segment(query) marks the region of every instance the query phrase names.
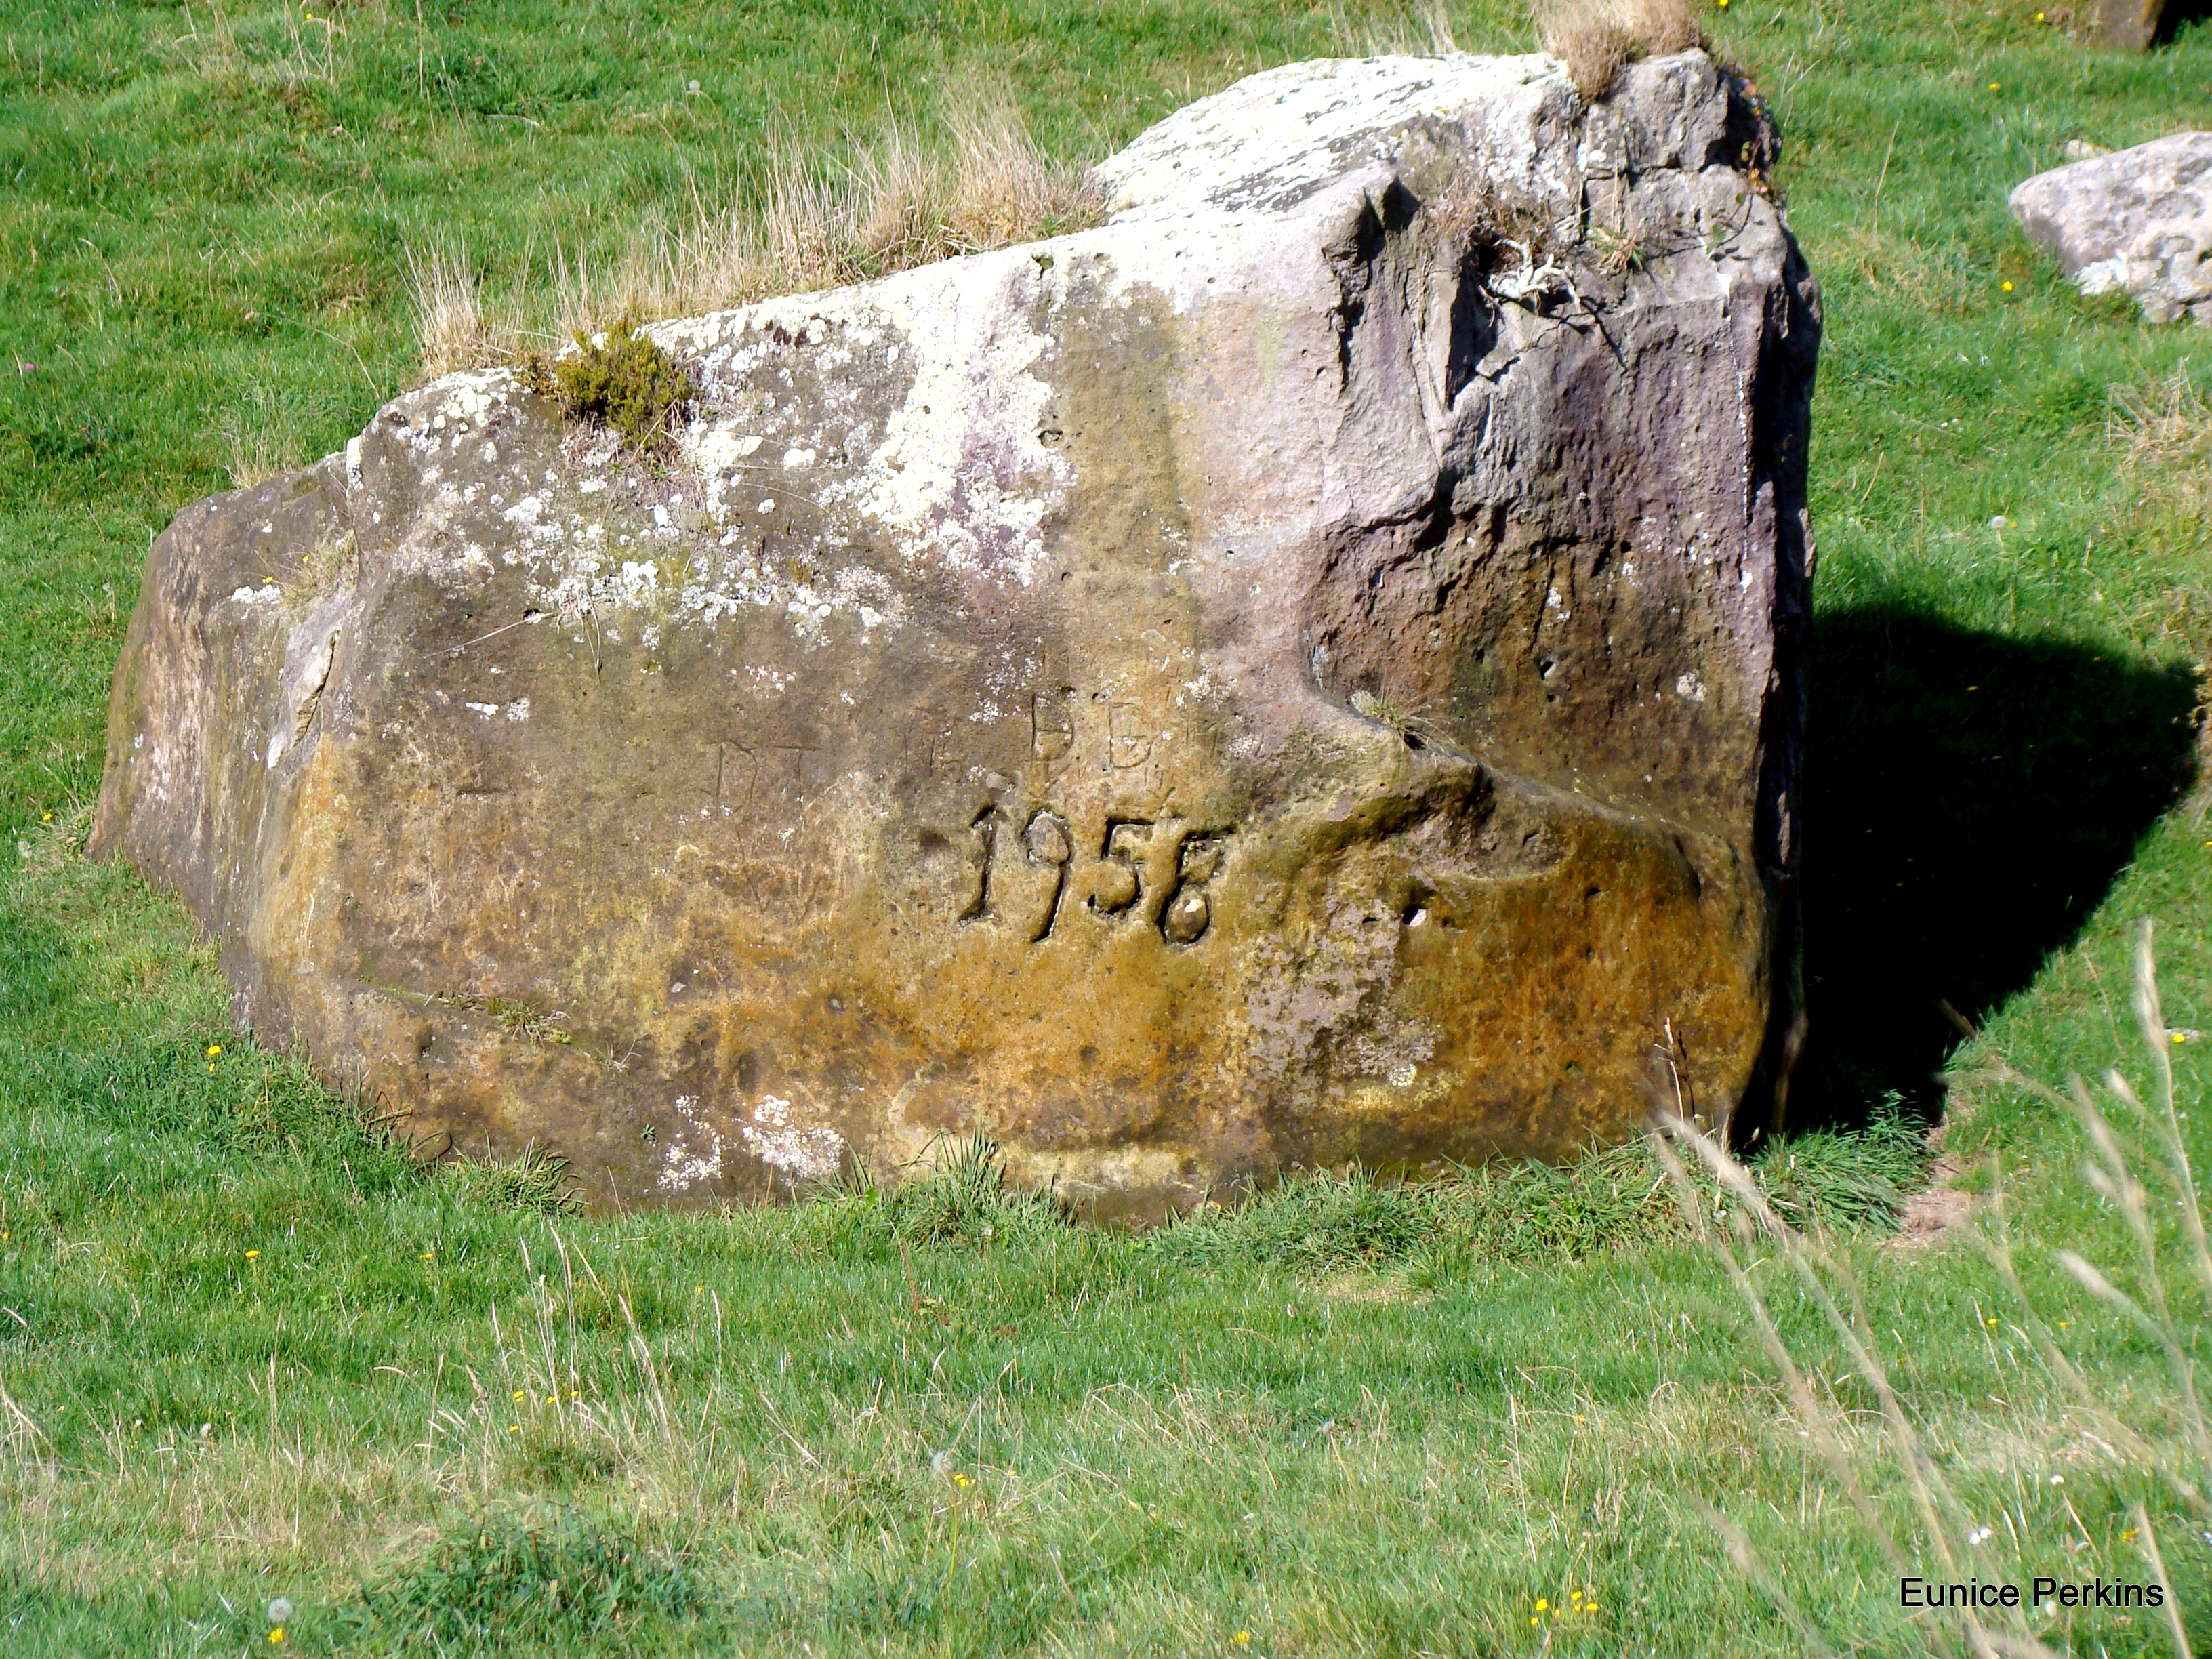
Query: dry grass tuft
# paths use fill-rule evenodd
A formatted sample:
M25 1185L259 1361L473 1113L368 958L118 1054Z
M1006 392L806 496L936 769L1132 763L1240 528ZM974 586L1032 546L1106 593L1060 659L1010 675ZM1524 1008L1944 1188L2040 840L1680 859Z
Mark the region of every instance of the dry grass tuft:
M233 489L249 489L303 465L307 457L296 413L284 398L269 387L251 388L240 405L222 411L216 416L216 433L222 444L222 464Z
M2174 460L2202 461L2212 450L2212 408L2209 406L2185 358L2167 376L2148 386L2114 386L2108 391L2107 436L2126 444L2128 463L2138 466Z
M464 246L440 245L423 253L409 252L408 260L410 292L422 368L431 376L483 365L497 358L492 331L480 301L478 279Z
M1331 33L1350 56L1363 57L1398 55L1442 56L1455 54L1462 50L1455 37L1450 15L1443 0L1424 0L1410 12L1394 12L1379 20L1370 17L1354 26L1334 4L1330 10Z
M513 360L551 341L592 336L625 320L638 323L726 308L775 295L813 291L1079 228L1094 219L1096 204L1084 169L1049 160L1035 143L1012 95L1002 85L971 80L953 86L936 143L895 123L880 140L835 163L806 155L786 141L772 141L756 185L719 208L695 201L690 222L672 230L658 220L641 225L611 256L594 260L556 251L546 283L489 297L463 250L437 247L409 261L423 372L431 375Z
M1624 65L1647 56L1668 54L1705 46L1705 36L1687 0L1532 0L1542 50L1563 62L1582 95L1592 101L1604 97Z

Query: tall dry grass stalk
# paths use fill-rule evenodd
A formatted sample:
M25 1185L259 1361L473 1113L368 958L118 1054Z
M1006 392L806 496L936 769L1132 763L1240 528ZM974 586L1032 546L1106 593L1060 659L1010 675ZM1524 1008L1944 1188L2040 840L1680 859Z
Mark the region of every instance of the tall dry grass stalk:
M1647 56L1662 55L1705 46L1705 38L1689 0L1530 0L1543 51L1563 62L1583 97L1594 100L1604 96L1624 65Z
M498 347L479 297L479 279L463 246L441 244L408 253L409 292L423 370L434 375L479 366L491 360Z
M498 362L526 350L597 332L623 319L636 322L727 308L778 294L814 291L1077 228L1092 220L1096 204L1083 169L1049 160L1037 146L1009 91L998 84L969 79L950 91L937 143L895 122L879 140L837 161L804 153L788 140L772 140L757 183L725 204L693 199L687 219L672 230L659 220L640 225L611 255L592 258L556 247L542 283L489 295L462 249L436 246L410 258L409 270L423 368L429 375Z
M1986 1547L1993 1530L1975 1525L1942 1459L1933 1453L1869 1335L1871 1328L1847 1267L1775 1213L1753 1176L1709 1133L1664 1110L1653 1144L1692 1224L1717 1257L1750 1314L1761 1346L1779 1373L1790 1411L1871 1536L1901 1576L1936 1568L1946 1583L2004 1577ZM2168 1036L2159 999L2150 923L2143 923L2134 957L2135 1011L2150 1059L2152 1087L2147 1102L2117 1068L2105 1084L2125 1119L2118 1131L2078 1077L2064 1095L2000 1064L1991 1078L2029 1091L2081 1121L2094 1154L2084 1176L2120 1216L2134 1248L2133 1294L2074 1250L2057 1251L2055 1263L2097 1299L2124 1316L2156 1344L2166 1359L2169 1388L2145 1415L2178 1423L2182 1461L2154 1429L2124 1420L2109 1390L2100 1390L2064 1352L2021 1283L2005 1220L2001 1170L1984 1207L1987 1227L1978 1237L2014 1303L2019 1329L2113 1455L2166 1486L2200 1521L2212 1517L2212 1446L2190 1335L2203 1316L2180 1309L2185 1297L2212 1307L2212 1251L2175 1102ZM1789 1346L1753 1270L1754 1250L1778 1255L1838 1340L1855 1376L1875 1398L1883 1457L1867 1454L1831 1383ZM1925 1633L1939 1651L1954 1652L1954 1636L1978 1659L2055 1658L2025 1607L1967 1610L1954 1632L1931 1624ZM1730 1557L1818 1653L1838 1651L1761 1565L1743 1530L1716 1512L1709 1515ZM2146 1504L2131 1507L2132 1536L2154 1582L2168 1587L2161 1620L2179 1659L2192 1652ZM1916 1524L1910 1549L1873 1498L1884 1460L1907 1496ZM1734 1202L1728 1231L1717 1227L1680 1146ZM2154 1214L2177 1216L2182 1268L2167 1259Z
M1358 57L1395 55L1443 56L1460 52L1449 11L1443 0L1423 0L1410 11L1395 11L1382 18L1369 17L1354 23L1333 3L1328 15L1332 36L1349 55Z

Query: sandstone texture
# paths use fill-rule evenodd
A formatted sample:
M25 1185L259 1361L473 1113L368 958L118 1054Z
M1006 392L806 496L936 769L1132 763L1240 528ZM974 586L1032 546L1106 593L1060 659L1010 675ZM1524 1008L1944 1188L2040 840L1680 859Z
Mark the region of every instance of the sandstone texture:
M2096 15L2096 36L2100 44L2124 50L2144 51L2152 46L2158 38L2167 0L2099 0Z
M2124 291L2137 301L2147 320L2164 324L2188 315L2199 322L2212 322L2212 267L2204 258L2212 243L2212 132L2176 134L2125 150L2092 155L2030 178L2012 191L2008 205L2028 238L2052 253L2083 294Z
M175 889L220 942L241 1024L367 1090L433 1146L556 1149L602 1203L726 1201L784 1192L854 1166L894 1179L946 1137L992 1136L1015 1175L1097 1216L1148 1215L1296 1167L1559 1154L1638 1124L1652 1084L1716 1120L1757 1094L1790 1018L1801 666L1810 562L1802 478L1818 317L1814 289L1762 179L1774 133L1741 84L1698 52L1635 64L1594 108L1548 58L1410 58L1304 64L1255 76L1164 121L1099 168L1105 216L1081 234L651 329L701 389L675 455L645 462L498 370L448 377L393 400L343 455L183 511L155 544L116 682L95 844Z

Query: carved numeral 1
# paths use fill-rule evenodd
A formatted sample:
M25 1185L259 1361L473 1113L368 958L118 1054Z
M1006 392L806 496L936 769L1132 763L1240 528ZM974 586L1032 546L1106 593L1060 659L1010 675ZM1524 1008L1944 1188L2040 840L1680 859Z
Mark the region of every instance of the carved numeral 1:
M978 853L976 885L973 899L957 919L962 924L988 920L991 915L991 881L998 824L995 807L987 807L978 813L970 826L970 832L976 839Z

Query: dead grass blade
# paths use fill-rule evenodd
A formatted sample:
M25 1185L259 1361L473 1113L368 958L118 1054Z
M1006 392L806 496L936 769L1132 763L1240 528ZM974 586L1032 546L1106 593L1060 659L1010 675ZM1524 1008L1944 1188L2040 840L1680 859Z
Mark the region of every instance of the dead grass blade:
M1705 37L1687 0L1531 0L1542 50L1564 64L1583 98L1595 101L1605 96L1622 67L1647 56L1663 55L1705 46Z

